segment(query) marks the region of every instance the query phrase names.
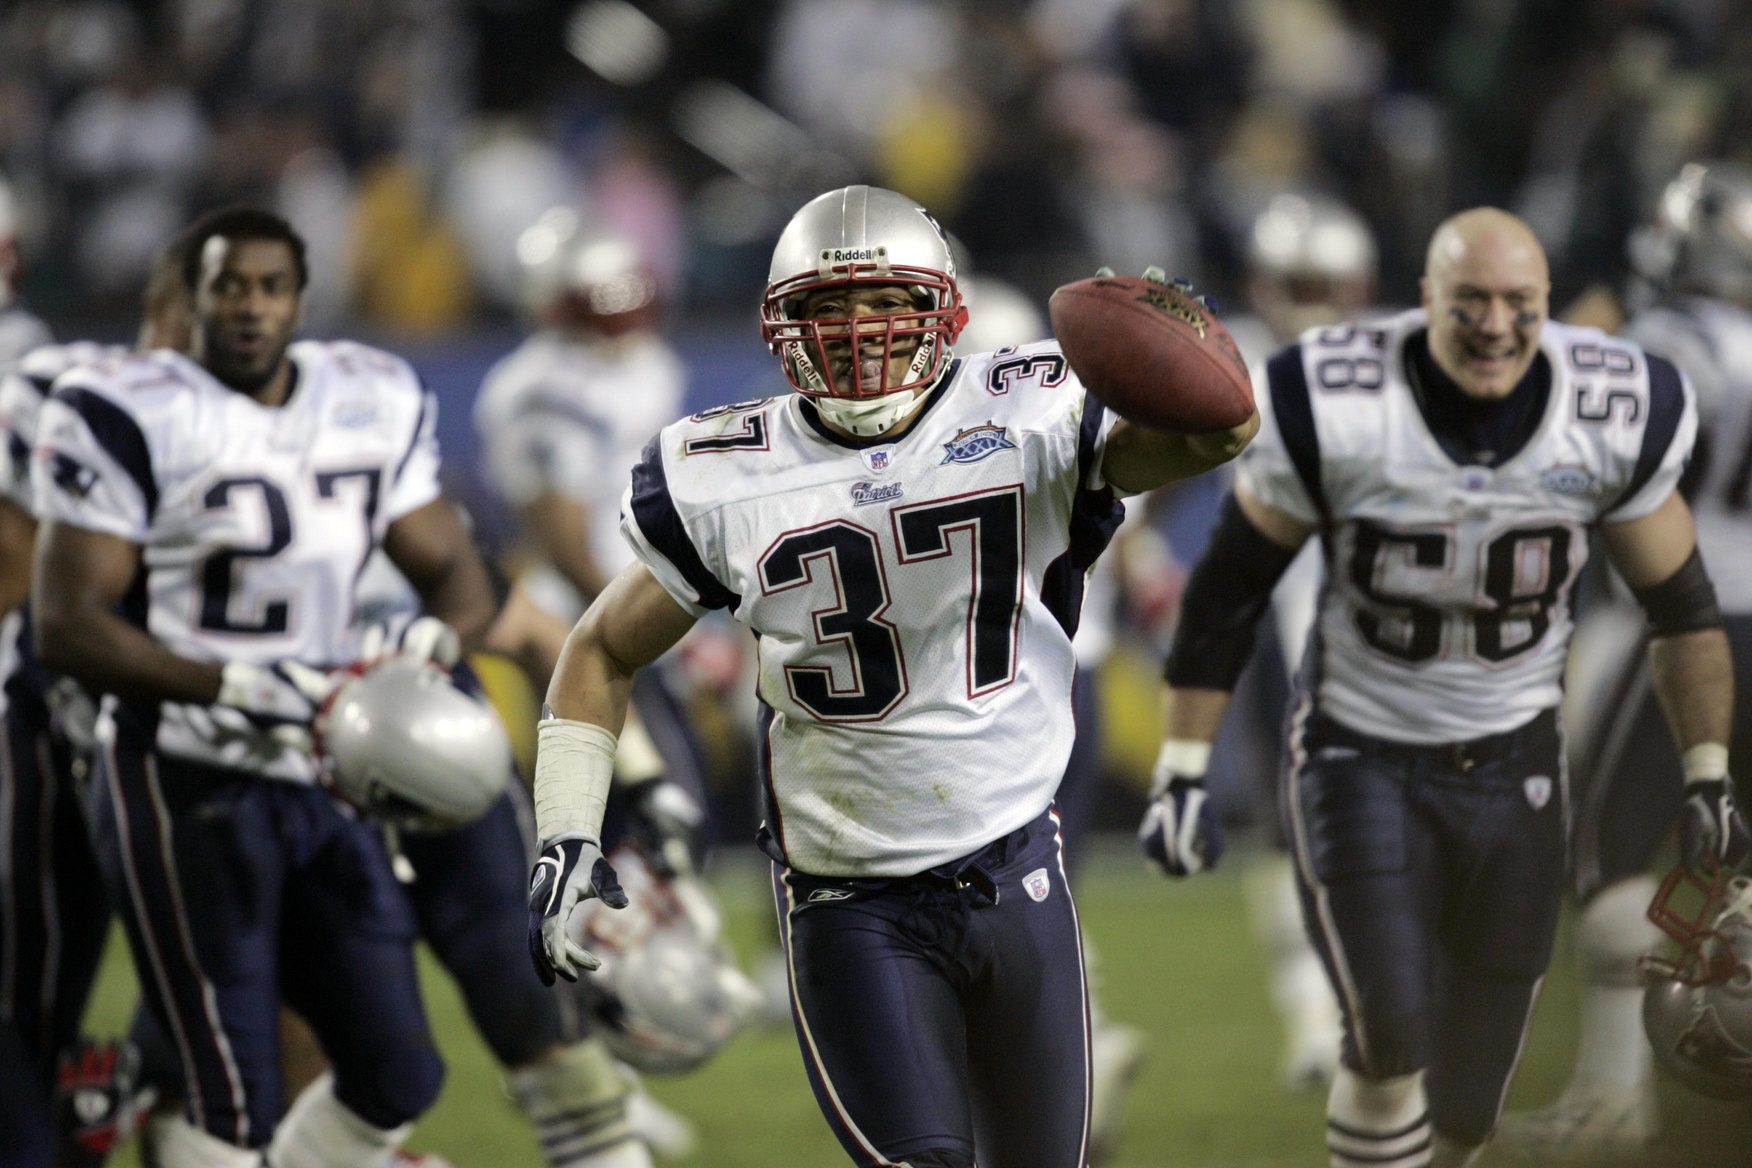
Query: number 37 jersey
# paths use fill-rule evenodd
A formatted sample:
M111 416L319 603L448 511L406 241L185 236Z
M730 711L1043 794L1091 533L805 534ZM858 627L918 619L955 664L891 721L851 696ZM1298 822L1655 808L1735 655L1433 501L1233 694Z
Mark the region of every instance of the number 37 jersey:
M264 664L288 657L319 666L344 664L354 657L351 624L356 578L391 522L438 497L435 410L406 362L378 350L346 342L299 341L288 350L297 376L288 401L270 408L216 381L203 367L166 349L77 367L60 377L41 415L31 476L39 515L141 544L143 570L123 612L180 656ZM315 778L309 756L279 747L230 710L165 703L158 714L157 746L166 753L298 782Z
M1697 422L1691 391L1671 364L1600 330L1546 323L1540 344L1552 378L1544 415L1521 450L1494 467L1458 464L1432 436L1405 374L1404 341L1426 325L1423 312L1416 311L1378 322L1309 332L1270 362L1260 433L1240 461L1237 482L1256 498L1324 532L1328 572L1311 649L1309 684L1322 711L1356 730L1388 740L1426 744L1467 740L1512 729L1558 703L1571 628L1571 591L1587 557L1590 526L1638 519L1657 509L1675 489L1693 444Z
M911 428L895 442L833 435L798 394L710 411L667 427L648 447L623 503L623 531L637 554L680 605L696 615L725 608L757 633L766 829L791 866L829 876L906 876L957 858L1033 820L1052 802L1075 734L1071 713L1072 647L1085 576L1124 512L1098 473L1113 416L1082 391L1057 348L1044 344L959 359L946 373Z

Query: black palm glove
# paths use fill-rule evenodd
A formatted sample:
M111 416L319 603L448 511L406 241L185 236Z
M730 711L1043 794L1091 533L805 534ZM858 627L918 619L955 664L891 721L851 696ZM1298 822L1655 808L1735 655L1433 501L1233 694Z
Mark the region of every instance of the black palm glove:
M1738 807L1731 778L1725 776L1717 779L1695 779L1687 782L1679 826L1683 863L1688 870L1701 875L1718 867L1736 869L1752 850L1752 836Z
M559 836L544 845L534 868L529 899L528 945L536 973L544 985L552 986L557 976L576 982L579 967L588 972L600 967L601 961L569 938L566 925L580 901L596 897L615 910L626 907L628 899L611 864L604 858L597 840L578 834Z

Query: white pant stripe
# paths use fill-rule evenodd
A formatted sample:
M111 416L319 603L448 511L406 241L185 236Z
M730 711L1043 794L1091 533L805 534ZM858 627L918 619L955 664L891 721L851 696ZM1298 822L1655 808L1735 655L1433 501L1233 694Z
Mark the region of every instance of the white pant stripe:
M796 973L792 945L791 912L794 907L794 898L787 873L781 873L780 880L784 888L784 903L776 905L780 914L792 1000L804 1049L821 1080L825 1091L841 1122L862 1150L881 1168L900 1168L882 1154L861 1132L841 1102L816 1045L796 987Z

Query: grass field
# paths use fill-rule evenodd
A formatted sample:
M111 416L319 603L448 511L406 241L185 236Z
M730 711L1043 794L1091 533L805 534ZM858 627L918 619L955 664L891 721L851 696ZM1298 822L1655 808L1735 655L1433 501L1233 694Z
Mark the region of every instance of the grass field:
M1244 912L1240 861L1191 881L1172 884L1146 873L1125 840L1095 845L1080 881L1082 918L1101 953L1104 1006L1111 1017L1140 1026L1149 1036L1148 1061L1129 1099L1127 1132L1114 1164L1130 1168L1282 1168L1325 1164L1321 1098L1288 1096L1279 1088L1277 1034L1257 947ZM848 1163L815 1108L789 1027L748 1031L710 1065L687 1077L647 1081L653 1094L697 1123L702 1150L682 1165L716 1168L827 1168ZM539 1168L541 1161L528 1128L500 1091L498 1070L472 1030L455 990L434 962L423 961L428 1004L449 1069L443 1096L418 1128L409 1146L442 1153L462 1168ZM1566 941L1548 980L1511 1106L1538 1105L1560 1090L1575 1041L1574 983ZM743 962L751 965L766 947L771 909L764 872L751 851L721 866L715 879ZM92 1008L91 1029L102 1034L122 1029L133 1000L132 974L120 943L113 946ZM139 1162L130 1147L113 1162L131 1168Z

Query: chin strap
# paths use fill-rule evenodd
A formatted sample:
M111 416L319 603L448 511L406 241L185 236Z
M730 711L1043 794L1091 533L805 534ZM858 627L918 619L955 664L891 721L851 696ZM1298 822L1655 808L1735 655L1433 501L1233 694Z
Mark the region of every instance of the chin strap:
M812 401L820 415L836 426L858 437L873 437L882 434L902 419L915 405L918 396L911 390L903 390L877 397L858 399L831 397L817 397Z

